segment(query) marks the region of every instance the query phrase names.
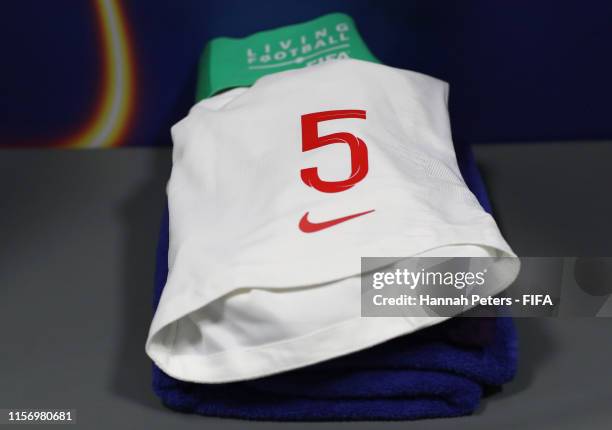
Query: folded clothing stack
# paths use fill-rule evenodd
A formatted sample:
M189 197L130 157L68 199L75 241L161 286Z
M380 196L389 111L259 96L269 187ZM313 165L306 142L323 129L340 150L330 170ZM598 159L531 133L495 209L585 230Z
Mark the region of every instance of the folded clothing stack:
M349 17L335 13L311 24L287 28L238 41L222 40L205 51L199 94L205 98L223 89L254 84L252 88L236 88L198 103L186 118L173 128L174 166L168 189L169 209L162 224L157 260L155 315L147 342L147 353L155 361L154 390L170 408L214 416L272 420L408 419L469 414L477 407L485 386L503 384L514 376L516 361L516 339L511 319L380 318L360 318L359 256L513 256L489 213L490 207L469 147L452 143L446 110L447 86L441 81L419 74L378 65L361 42ZM314 232L302 227L311 210L328 219L360 211L356 219ZM294 68L331 51L367 61L343 60L270 74L280 68ZM348 179L329 180L346 176L346 154L326 148L323 155L311 155L310 150L335 143L349 144L351 173ZM515 278L518 266L493 265L502 289ZM215 64L231 65L233 51L246 53L246 63L219 69ZM317 164L328 176L321 180L315 167L300 168ZM279 37L282 55L270 48Z
M475 411L486 388L498 386L510 381L516 372L517 356L517 339L512 319L503 317L493 318L456 318L365 350L301 369L248 381L219 384L207 384L187 382L173 378L154 365L153 378L153 390L166 406L179 411L212 416L260 420L288 420L305 421L328 420L398 420L468 415ZM166 211L162 225L158 247L155 286L155 307L159 301L167 276L168 216ZM459 161L474 189L483 188L469 155ZM488 205L486 194L478 194L483 204Z

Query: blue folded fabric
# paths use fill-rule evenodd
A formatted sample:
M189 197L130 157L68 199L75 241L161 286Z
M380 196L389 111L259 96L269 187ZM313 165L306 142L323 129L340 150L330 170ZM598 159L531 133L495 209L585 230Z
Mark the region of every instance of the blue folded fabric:
M212 416L262 420L303 421L334 420L400 420L467 415L477 409L485 388L502 385L512 379L516 371L517 353L517 337L511 318L500 317L496 318L455 318L438 325L383 343L372 348L301 369L254 380L221 384L198 384L175 380L154 365L152 388L166 406L180 411ZM469 145L456 144L455 148L460 169L466 183L479 200L484 209L490 212L491 207ZM168 227L168 214L167 209L162 223L157 252L157 267L155 281L154 308L157 305L167 279Z

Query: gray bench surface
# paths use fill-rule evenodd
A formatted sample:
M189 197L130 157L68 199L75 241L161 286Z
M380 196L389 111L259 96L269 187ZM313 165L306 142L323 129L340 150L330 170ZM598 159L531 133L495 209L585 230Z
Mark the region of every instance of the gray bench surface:
M179 414L164 408L150 390L151 366L144 352L144 343L150 320L155 247L171 160L170 149L139 148L83 151L31 149L0 150L0 408L77 409L77 425L69 428L103 429L116 428L177 429L184 428L231 429L308 428L483 429L612 429L612 319L518 319L521 355L518 376L499 393L485 399L475 416L412 422L368 423L252 423ZM474 147L502 230L518 255L565 256L612 256L612 143L570 143L482 145Z

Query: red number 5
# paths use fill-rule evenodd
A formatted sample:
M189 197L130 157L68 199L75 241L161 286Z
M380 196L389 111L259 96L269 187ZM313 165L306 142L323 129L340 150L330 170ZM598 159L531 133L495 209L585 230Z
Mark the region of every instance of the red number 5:
M314 188L321 192L330 193L342 192L351 188L365 177L368 171L368 154L366 145L362 140L350 133L346 132L333 133L325 136L318 136L317 123L325 121L346 118L366 119L366 110L333 110L302 115L301 119L302 131L302 151L304 152L331 144L344 143L349 145L351 156L351 173L348 179L337 181L325 181L320 178L316 167L301 169L301 179L306 185Z

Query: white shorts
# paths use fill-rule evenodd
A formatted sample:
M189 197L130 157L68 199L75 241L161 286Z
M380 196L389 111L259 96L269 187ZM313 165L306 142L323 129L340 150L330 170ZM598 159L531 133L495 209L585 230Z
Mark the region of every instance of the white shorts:
M462 179L453 150L447 110L448 84L421 74L357 60L344 60L265 76L249 88L237 88L195 104L188 116L172 128L174 144L172 175L168 185L170 220L169 276L146 342L146 352L163 371L180 380L208 383L236 381L260 377L308 365L365 348L436 323L445 318L366 318L360 316L360 257L461 256L514 257L492 217L483 210ZM500 291L511 283L518 273L518 263L497 265Z

